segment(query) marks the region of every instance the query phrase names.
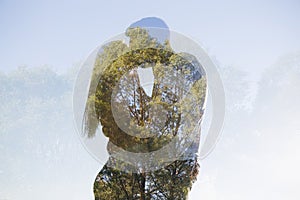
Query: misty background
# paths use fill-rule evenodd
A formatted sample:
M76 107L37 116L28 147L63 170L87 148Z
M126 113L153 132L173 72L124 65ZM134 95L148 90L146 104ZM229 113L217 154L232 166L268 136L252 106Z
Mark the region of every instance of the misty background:
M96 1L78 2L62 1L53 2L21 1L0 1L0 166L0 200L71 199L77 200L93 199L92 187L96 176L102 166L89 155L82 145L75 129L72 106L72 97L73 89L79 67L91 50L104 41L125 30L128 25L142 17L151 16L162 17L172 30L178 31L201 43L216 63L224 84L226 96L226 116L221 138L213 152L201 162L200 174L190 193L190 199L221 200L254 199L295 200L300 198L300 154L300 39L300 4L296 1L243 1L239 3L231 1L226 3L219 1L193 1L183 3L151 1L147 6L138 1L118 2L114 1L106 2Z

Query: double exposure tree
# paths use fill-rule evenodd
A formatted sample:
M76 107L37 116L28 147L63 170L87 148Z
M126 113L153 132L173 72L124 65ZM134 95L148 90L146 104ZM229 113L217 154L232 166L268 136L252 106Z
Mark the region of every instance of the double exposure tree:
M206 91L206 80L200 64L194 56L184 53L177 53L172 50L167 40L163 45L148 34L147 29L137 28L129 28L126 33L130 40L128 45L121 41L111 42L103 47L97 56L91 80L89 93L86 105L84 123L84 132L90 139L94 136L100 123L103 134L110 139L107 149L110 155L109 159L97 176L94 185L95 199L143 199L185 199L198 173L199 167L196 154L199 144L199 133L190 139L188 135L193 133L203 114L203 108ZM174 151L179 149L184 153L171 162L162 160L158 161L157 166L162 166L147 171L138 159L134 165L113 156L114 145L126 151L134 153L143 153L154 152L171 143L175 136L179 138L173 147ZM138 69L151 68L155 77L151 93L145 91L138 73ZM168 151L169 157L176 153ZM120 170L126 168L136 170ZM168 164L161 165L164 161Z

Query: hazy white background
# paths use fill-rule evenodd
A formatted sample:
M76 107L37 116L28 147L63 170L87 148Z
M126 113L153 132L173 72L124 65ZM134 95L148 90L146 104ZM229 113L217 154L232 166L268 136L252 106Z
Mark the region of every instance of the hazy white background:
M183 33L201 43L218 65L226 91L226 118L221 138L214 152L207 158L201 162L201 170L198 179L191 192L190 199L220 200L251 199L298 200L300 196L300 105L300 2L296 0L268 1L111 1L28 1L0 0L0 195L1 200L14 200L93 199L92 190L94 179L101 167L85 150L81 145L73 124L72 107L72 91L79 65L95 47L111 37L123 31L133 22L147 16L161 17L169 25L170 29Z

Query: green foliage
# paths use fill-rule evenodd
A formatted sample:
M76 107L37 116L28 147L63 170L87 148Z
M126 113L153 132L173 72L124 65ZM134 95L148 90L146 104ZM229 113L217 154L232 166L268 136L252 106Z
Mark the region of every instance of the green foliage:
M183 138L192 132L203 114L203 108L206 92L206 81L203 71L198 71L195 67L201 67L197 60L191 55L184 53L175 53L171 48L168 41L163 44L158 43L156 39L149 36L145 29L137 28L127 29L126 35L130 38L129 47L121 41L115 41L103 46L96 59L86 106L84 122L84 130L86 135L91 138L95 135L97 127L101 123L103 134L108 137L110 142L127 151L132 152L146 153L158 150L167 144L175 137ZM154 172L144 172L143 168L138 169L136 173L123 172L109 166L125 164L110 157L109 164L105 165L97 177L94 187L95 199L184 199L196 178L199 166L196 157L197 148L199 144L198 136L189 148L185 149L189 158L183 157ZM139 77L136 72L137 68L146 68L151 66L155 78L151 96L147 95L140 83ZM129 134L120 127L113 114L113 109L118 110L118 117L124 119L129 116L128 120L124 120L125 128L131 132L137 131L141 135L147 136L151 132L153 137L139 137ZM155 115L162 110L165 117ZM183 139L175 147L182 148ZM156 112L151 110L157 108Z
M94 183L94 188L95 200L113 200L120 199L137 200L141 199L146 200L156 199L163 200L182 200L187 198L188 191L192 188L192 184L196 179L199 168L196 157L192 159L184 160L178 160L157 171L145 173L129 173L123 172L105 165L102 170L98 174Z

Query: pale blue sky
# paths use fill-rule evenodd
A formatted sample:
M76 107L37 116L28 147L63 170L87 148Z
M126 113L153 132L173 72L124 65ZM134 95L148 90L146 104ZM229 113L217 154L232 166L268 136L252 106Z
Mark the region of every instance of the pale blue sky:
M283 55L300 51L300 0L289 0L215 1L189 1L161 0L143 1L139 0L107 1L35 0L0 0L0 71L8 72L20 66L36 67L47 64L61 72L71 67L73 64L84 60L94 48L113 36L122 32L135 21L148 16L161 17L171 29L188 36L203 44L204 48L223 65L232 65L247 72L256 79L262 70L276 62ZM273 122L260 132L253 124L248 125L257 136L248 135L252 130L246 130L235 138L223 136L213 154L202 162L200 176L191 193L191 199L199 199L199 195L207 200L262 199L300 199L292 191L298 191L299 179L299 134L289 138L285 135L295 133L292 127L281 125L285 128L277 130L280 125L279 113L268 116ZM53 127L59 130L59 146L70 146L71 151L77 146L76 152L58 152L56 156L51 156L38 160L23 158L26 162L14 158L0 163L12 170L16 175L8 174L0 165L0 184L6 186L5 190L0 187L0 199L40 199L41 195L45 199L92 199L92 185L96 174L99 170L99 165L81 146L72 126L70 113L62 127ZM35 117L42 121L49 118L46 114L33 113L48 106L42 102L32 109L32 113L20 113L16 110L17 115L25 118L25 122L31 121L31 117ZM39 142L31 145L39 147L46 143L45 148L54 143L56 138L44 138L45 132L37 132L33 129L34 140ZM293 119L298 126L298 114L295 110L299 104L285 109L295 111L295 116L289 116L286 121ZM23 125L23 121L17 121L17 130L37 126L33 123ZM47 158L51 161L57 158L57 163L51 163L50 168L39 169ZM13 141L26 133L13 132L19 135L3 135L1 140L7 137ZM291 86L284 91L292 90L291 100L299 96L292 89L297 87ZM28 156L28 149L16 149ZM281 106L281 101L274 101L276 109ZM225 127L223 132L227 132L235 131ZM13 182L7 183L7 177L12 177ZM238 97L244 91L234 91ZM51 136L52 129L45 135ZM7 153L14 154L15 148ZM32 171L31 165L35 169L40 171ZM255 149L259 144L263 147ZM68 158L60 158L67 154ZM24 144L20 140L18 144ZM48 152L46 148L43 152Z
M48 0L44 1L30 0L26 1L0 0L0 71L9 71L19 66L35 67L47 64L59 71L63 71L77 62L83 61L95 47L111 37L123 31L133 22L143 17L152 16L160 17L169 25L170 29L177 31L191 37L204 45L211 55L215 56L222 65L232 65L245 70L258 72L263 68L268 66L275 62L279 56L300 50L300 4L298 0L248 1L169 1L129 1L88 1L58 1Z

